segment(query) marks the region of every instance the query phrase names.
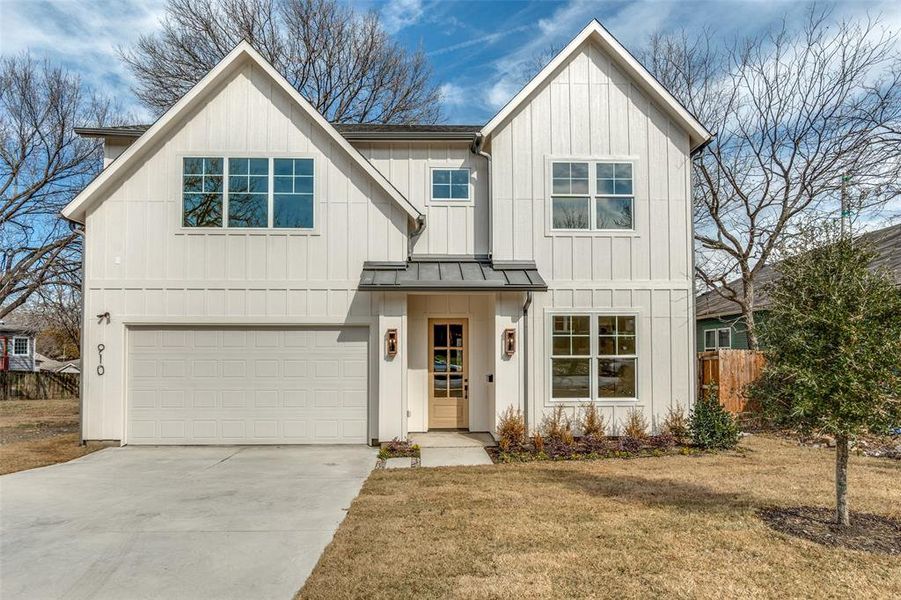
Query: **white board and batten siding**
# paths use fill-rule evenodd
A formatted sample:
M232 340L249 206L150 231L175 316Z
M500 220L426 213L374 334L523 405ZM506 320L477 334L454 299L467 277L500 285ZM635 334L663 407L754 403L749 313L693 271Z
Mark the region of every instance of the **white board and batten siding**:
M86 216L85 333L85 370L94 373L99 363L98 344L103 344L104 376L85 377L84 432L85 439L123 439L128 341L127 325L353 324L371 326L379 310L379 295L355 291L364 260L405 260L407 214L257 66L248 60L236 73L207 95L205 103L186 117L174 133L157 142L145 158L129 168L103 202L95 203ZM316 231L188 229L181 227L182 159L186 156L293 156L315 158ZM112 316L109 325L90 317L107 311Z
M486 159L471 152L469 142L399 142L355 142L354 146L427 218L427 226L415 243L413 255L484 255L489 253L489 204ZM467 168L470 173L470 202L431 201L431 171L438 168Z
M550 288L548 294L537 294L530 312L530 336L534 350L531 363L532 415L551 409L547 334L553 311L591 310L637 314L639 321L638 406L648 418L662 419L671 403L687 407L693 397L691 324L693 319L689 135L589 40L493 134L493 256L499 260L535 260ZM634 163L635 232L552 232L550 222L550 161L554 159L626 159ZM602 402L607 418L621 421L634 402Z

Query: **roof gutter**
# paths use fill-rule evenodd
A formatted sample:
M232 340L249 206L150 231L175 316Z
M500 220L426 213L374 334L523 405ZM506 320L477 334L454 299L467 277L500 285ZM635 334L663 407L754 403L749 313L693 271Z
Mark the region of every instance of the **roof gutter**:
M84 416L85 382L87 374L84 367L86 363L85 340L85 334L86 328L84 303L85 305L85 276L86 272L85 267L85 245L83 242L81 257L81 291L79 305L79 316L81 327L81 333L79 341L79 350L81 361L81 374L79 377L79 439L81 445L85 445ZM85 239L85 230L84 225L72 220L67 219L71 231Z
M480 132L475 135L470 149L474 153L486 159L487 168L488 212L487 210L488 220L487 226L488 236L487 244L489 258L493 257L493 229L492 222L493 207L492 184L492 155L483 149L486 137Z

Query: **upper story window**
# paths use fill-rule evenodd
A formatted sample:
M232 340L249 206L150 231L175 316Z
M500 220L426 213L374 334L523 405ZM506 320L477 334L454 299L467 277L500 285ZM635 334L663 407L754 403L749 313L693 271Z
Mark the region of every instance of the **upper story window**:
M309 158L201 157L188 157L183 159L183 227L273 228L314 229L314 160Z
M274 227L283 228L312 228L314 224L314 201L313 193L314 180L313 159L274 159L275 182L274 187Z
M468 168L453 169L447 168L432 169L432 200L440 202L444 201L459 202L465 202L471 200L470 171Z
M222 227L223 187L223 158L209 158L193 157L183 159L183 226L188 227Z
M269 160L265 158L229 158L228 163L229 178L228 183L228 227L250 227L263 228L269 226Z
M13 350L12 354L19 356L28 355L29 351L29 342L28 338L15 338L13 342Z
M553 230L634 230L633 164L628 162L589 161L552 162L551 217Z

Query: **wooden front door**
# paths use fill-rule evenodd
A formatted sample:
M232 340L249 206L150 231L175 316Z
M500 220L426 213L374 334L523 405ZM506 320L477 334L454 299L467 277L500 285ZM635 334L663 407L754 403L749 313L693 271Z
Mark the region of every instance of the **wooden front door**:
M464 319L451 320L439 319L429 319L429 393L428 424L430 429L468 429L468 322Z

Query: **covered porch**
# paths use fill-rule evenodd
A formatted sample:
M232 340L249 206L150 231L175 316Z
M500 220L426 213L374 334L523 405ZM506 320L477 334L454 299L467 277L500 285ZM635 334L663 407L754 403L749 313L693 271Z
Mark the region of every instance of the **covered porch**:
M422 258L400 263L366 263L359 289L382 292L379 330L382 346L378 364L378 441L409 437L413 433L440 431L495 432L497 418L508 406L521 407L523 394L523 311L532 292L548 289L532 263L494 264L486 258Z

